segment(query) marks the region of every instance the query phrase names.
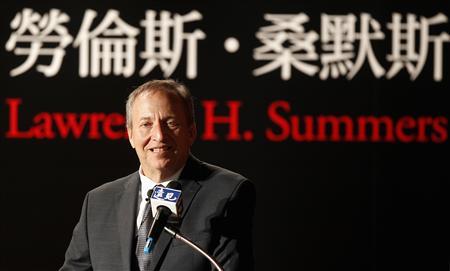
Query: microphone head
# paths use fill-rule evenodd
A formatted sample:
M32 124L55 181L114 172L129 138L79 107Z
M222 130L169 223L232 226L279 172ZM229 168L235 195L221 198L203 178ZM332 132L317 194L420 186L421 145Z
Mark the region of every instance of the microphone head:
M177 190L181 190L181 183L177 181L171 181L167 186L167 188L175 189ZM146 199L144 200L149 201L153 193L154 189L153 187L152 189L148 190ZM159 184L154 187L163 187L163 185Z
M161 186L155 186L152 194L150 198L153 216L155 216L157 212L157 208L161 206L165 206L170 210L173 215L178 215L180 209L181 201L181 195L182 191L180 190L181 186L180 182L172 181L167 187Z
M167 186L167 188L175 189L177 190L181 190L181 183L177 181L171 181Z

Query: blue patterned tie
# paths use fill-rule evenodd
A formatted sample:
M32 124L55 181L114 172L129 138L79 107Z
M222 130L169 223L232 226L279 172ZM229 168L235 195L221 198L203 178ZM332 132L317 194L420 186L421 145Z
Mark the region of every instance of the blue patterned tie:
M145 208L144 215L143 219L139 228L138 231L136 250L136 254L140 271L149 270L151 261L152 253L147 253L149 254L144 253L144 249L146 242L147 235L152 223L153 219L151 212L150 201L148 201Z

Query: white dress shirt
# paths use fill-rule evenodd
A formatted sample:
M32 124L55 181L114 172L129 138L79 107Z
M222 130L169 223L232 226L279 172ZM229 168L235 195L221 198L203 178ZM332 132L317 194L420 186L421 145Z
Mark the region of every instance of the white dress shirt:
M141 185L140 190L140 201L139 210L136 222L137 224L137 228L139 228L142 222L144 215L145 207L147 203L146 198L147 200L147 194L149 190L153 189L156 185L160 185L167 186L171 181L176 180L177 180L182 171L183 167L179 170L171 177L169 178L165 181L161 183L157 183L152 180L143 174L143 170L141 165L139 171Z

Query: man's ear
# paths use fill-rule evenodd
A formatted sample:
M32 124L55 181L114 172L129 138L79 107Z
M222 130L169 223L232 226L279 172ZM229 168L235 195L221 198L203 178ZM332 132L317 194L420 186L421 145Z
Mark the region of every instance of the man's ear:
M131 128L127 126L127 131L128 137L130 144L133 149L135 148L133 141L132 134L132 130Z

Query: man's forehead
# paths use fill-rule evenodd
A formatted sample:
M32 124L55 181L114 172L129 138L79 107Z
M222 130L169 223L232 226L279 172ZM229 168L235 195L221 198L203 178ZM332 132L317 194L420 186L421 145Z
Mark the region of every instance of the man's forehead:
M176 93L173 93L169 91L161 90L156 89L156 90L151 91L142 93L137 96L133 106L137 103L148 102L152 102L156 103L161 102L166 102L170 105L183 106L183 101L181 97Z
M169 90L159 89L153 89L141 93L137 96L132 106L132 113L133 111L132 119L139 121L146 119L153 120L156 118L161 119L162 116L164 120L165 119L174 118L178 119L182 117L186 117L186 110L184 102L182 97L177 93ZM162 112L157 113L164 113L163 116L157 115L159 116L153 115L153 106ZM158 103L162 102L162 104Z
M161 116L158 114L146 114L144 115L138 116L138 119L139 121L148 120L152 121L156 119L160 119L165 120L177 118L175 114L167 114L163 116Z
M161 100L151 100L151 98L147 98L147 101L144 96L142 100L137 100L133 106L133 118L140 120L144 119L153 120L157 118L159 119L164 118L162 119L174 118L178 115L183 115L181 107L182 106L175 101L169 100L163 101L162 105L158 102Z

